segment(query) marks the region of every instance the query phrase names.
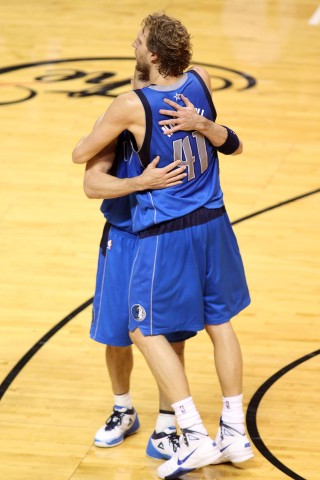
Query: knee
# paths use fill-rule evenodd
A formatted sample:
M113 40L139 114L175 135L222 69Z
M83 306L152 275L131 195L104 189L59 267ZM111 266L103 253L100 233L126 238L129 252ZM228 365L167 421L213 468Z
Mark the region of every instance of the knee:
M114 359L125 359L132 355L132 349L131 345L127 346L115 346L107 345L106 348L106 358L111 360Z
M213 343L220 335L221 335L224 330L225 332L226 326L228 324L218 324L216 325L210 324L205 326L206 331Z
M180 342L172 343L171 344L171 345L173 349L179 358L182 364L183 362L184 364L184 355L185 341Z
M206 325L206 331L211 339L213 343L214 343L222 339L226 339L229 340L235 337L235 334L230 321L224 323L215 325Z
M129 331L129 335L132 342L140 349L142 348L143 344L144 337L139 328L137 328L133 331Z
M106 345L106 350L113 353L113 352L117 353L118 352L122 352L127 351L131 349L131 345L127 346L120 346Z

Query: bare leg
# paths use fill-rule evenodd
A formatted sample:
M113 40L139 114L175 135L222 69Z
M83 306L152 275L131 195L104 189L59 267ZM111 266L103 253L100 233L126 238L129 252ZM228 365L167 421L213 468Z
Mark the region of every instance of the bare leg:
M185 366L184 352L185 346L185 341L180 341L182 342L177 342L171 343L171 345L173 349L179 358L182 365Z
M185 343L183 340L182 342L178 342L172 343L170 344L173 349L178 357L183 367L184 367L184 351ZM162 390L161 390L159 386L158 385L159 393L159 406L160 410L171 411L173 412L173 410L170 402L166 397Z
M114 396L114 407L112 412L105 425L98 430L95 435L94 444L99 447L107 448L113 447L121 443L127 435L135 433L140 428L139 420L137 414L132 405L130 393L130 377L133 366L132 346L123 347L107 346L105 352L107 366Z
M132 347L130 346L124 347L106 346L106 361L113 392L116 395L121 395L129 392L130 388L130 376L132 371L133 365L133 360Z
M149 440L146 451L147 455L154 458L167 459L175 454L179 446L179 437L176 428L176 416L171 404L167 397L158 385L159 395L159 410L154 431ZM177 357L182 365L184 364L184 341L180 342L175 342L170 344Z
M157 382L159 389L166 398L170 405L182 399L190 397L190 392L188 383L183 366L178 356L164 336L160 335L154 336L144 336L138 328L134 332L130 332L131 337L144 356ZM172 387L174 383L174 389Z
M206 329L213 343L215 364L223 396L223 407L221 415L220 425L216 439L217 444L223 455L216 463L231 461L232 463L244 465L247 460L251 459L254 455L248 438L245 434L245 420L242 403L243 393L242 377L243 371L242 356L240 346L237 338L233 330L231 323L229 322L219 325L208 325Z
M236 396L242 393L243 388L242 383L242 375L243 371L242 362L242 356L240 346L237 338L233 330L231 323L229 322L219 325L207 325L206 330L212 341L214 348L214 357L216 369L220 384L223 396L226 397Z
M173 474L181 470L179 456L181 453L184 463L183 468L185 472L190 471L215 462L221 457L221 453L215 442L209 437L190 394L188 382L184 370L183 366L178 356L164 336L161 335L144 337L138 327L135 331L130 333L131 338L141 351L145 358L153 374L160 389L173 407L176 415L177 422L182 432L180 439L180 447L172 457L158 468L158 477L163 478L169 477ZM188 467L186 461L190 462Z

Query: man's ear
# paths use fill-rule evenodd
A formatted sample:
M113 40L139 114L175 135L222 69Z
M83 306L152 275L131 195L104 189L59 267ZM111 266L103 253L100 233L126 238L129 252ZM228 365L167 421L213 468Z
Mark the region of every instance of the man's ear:
M158 63L158 58L157 54L150 52L150 57L151 63L156 64Z

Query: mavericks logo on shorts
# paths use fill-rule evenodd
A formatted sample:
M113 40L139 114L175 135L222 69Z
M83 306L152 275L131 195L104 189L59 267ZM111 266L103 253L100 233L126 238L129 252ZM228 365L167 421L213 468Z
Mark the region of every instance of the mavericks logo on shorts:
M132 306L131 311L133 316L135 320L139 321L143 321L146 317L146 312L144 308L139 304L136 304Z

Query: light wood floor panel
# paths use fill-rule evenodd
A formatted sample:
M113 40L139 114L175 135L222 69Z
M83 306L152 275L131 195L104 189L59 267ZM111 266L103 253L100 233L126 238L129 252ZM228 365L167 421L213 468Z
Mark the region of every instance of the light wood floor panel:
M82 98L74 92L99 90L102 84L92 83L98 72L115 71L115 81L130 77L134 64L131 45L143 17L157 8L152 0L130 0L54 1L16 0L1 4L0 33L0 145L0 262L0 376L2 381L22 357L47 332L93 295L98 246L103 225L98 201L88 201L82 191L83 167L72 165L70 152L78 139L90 129L97 116L108 106L112 98L95 94ZM320 26L307 23L319 5L313 0L258 0L250 3L231 0L188 2L177 0L159 4L168 14L180 18L193 36L194 60L211 65L213 96L218 112L218 122L235 128L245 143L243 156L220 158L222 182L228 213L233 221L319 188L320 98ZM145 457L144 449L155 422L158 406L156 385L140 353L135 350L135 367L132 378L132 395L141 420L141 430L115 449L93 448L93 435L107 417L112 406L111 389L104 364L104 347L89 340L90 305L62 328L34 355L7 389L0 405L0 478L7 480L144 480L155 479L158 462ZM244 354L245 407L268 379L282 369L319 348L319 262L319 194L314 194L234 225L242 253L252 297L252 305L233 320ZM319 355L290 370L265 391L257 412L258 433L270 452L299 478L317 480L319 476ZM212 349L204 331L186 344L187 369L193 395L211 435L215 435L221 406L220 393L212 362ZM251 479L272 480L290 478L255 449L256 457L246 471L226 465L205 468L185 476L185 480ZM49 83L49 75L71 75L76 70L83 74L82 78ZM243 90L247 80L241 73L251 76L258 82L253 88ZM30 88L37 94L26 102L10 103L26 96ZM231 88L221 90L222 77L231 81ZM1 69L31 63L36 65L7 71ZM45 64L39 62L70 59L66 62ZM115 95L129 88L125 86L112 91ZM110 57L133 58L129 60L106 60Z

